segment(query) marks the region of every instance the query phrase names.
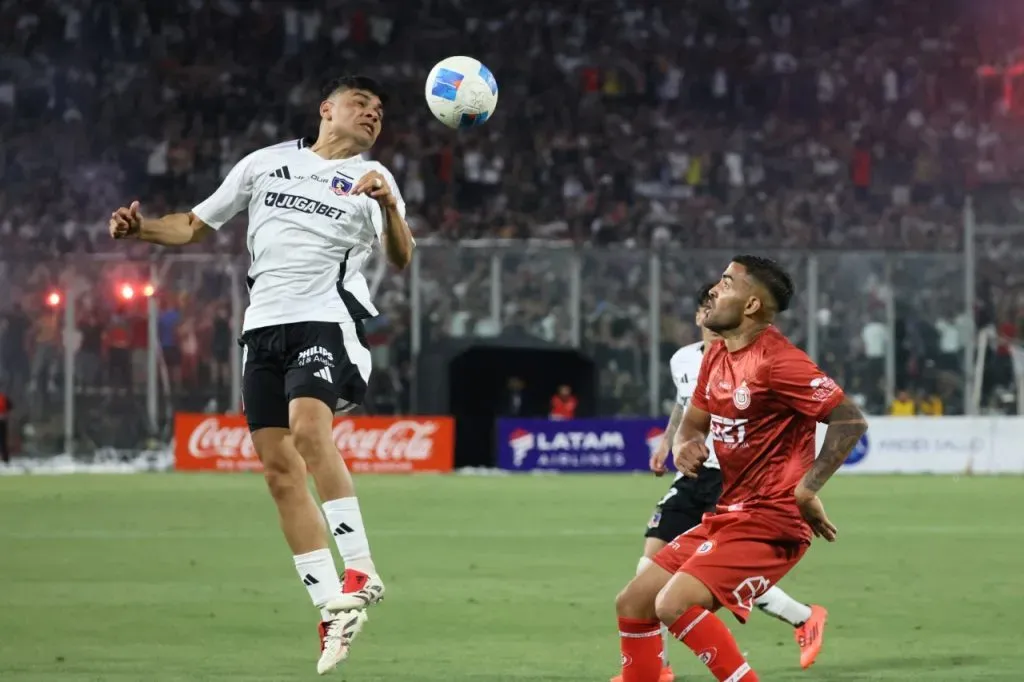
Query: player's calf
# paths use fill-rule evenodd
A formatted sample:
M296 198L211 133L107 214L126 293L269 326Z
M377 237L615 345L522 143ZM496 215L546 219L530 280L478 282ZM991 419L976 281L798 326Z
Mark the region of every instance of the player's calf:
M322 400L314 398L296 398L291 401L289 419L297 447L312 475L319 495L323 501L322 508L330 533L334 539L345 566L345 578L342 594L335 597L327 606L331 613L365 608L382 600L385 589L373 562L359 502L354 493L354 484L344 461L338 454L332 435L333 411Z
M670 573L656 564L650 563L616 596L616 603L622 660L622 682L659 682L663 667L663 643L660 621L656 618L655 603L658 594L671 577Z
M260 428L252 434L253 443L263 466L265 482L277 508L282 530L289 545L296 556L324 548L324 521L319 509L306 484L306 467L292 444L287 430L282 428Z
M656 610L660 621L667 625L670 633L689 648L718 680L733 682L757 682L758 678L740 651L738 645L727 627L712 611L717 605L711 591L696 578L685 573L677 573L657 597Z

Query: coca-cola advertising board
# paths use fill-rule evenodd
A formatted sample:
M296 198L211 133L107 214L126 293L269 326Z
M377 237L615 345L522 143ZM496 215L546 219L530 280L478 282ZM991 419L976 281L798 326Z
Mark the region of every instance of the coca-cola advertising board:
M336 419L333 428L334 440L340 453L352 471L358 473L382 473L451 472L454 464L454 420L449 417L406 417L361 416ZM181 471L262 471L262 466L254 449L244 416L239 415L176 413L175 418L175 469Z

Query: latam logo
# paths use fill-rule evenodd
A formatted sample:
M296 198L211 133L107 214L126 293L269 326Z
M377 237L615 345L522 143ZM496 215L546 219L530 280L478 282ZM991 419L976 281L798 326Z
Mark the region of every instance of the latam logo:
M535 439L533 434L523 429L514 429L509 436L509 444L513 452L513 465L517 468L521 467L525 458L533 449L535 445Z
M514 468L521 468L528 456L536 452L538 459L536 467L556 466L566 468L603 467L621 466L625 459L626 444L622 433L618 431L560 431L550 434L532 432L522 428L516 428L509 434L508 443L512 450Z
M870 449L870 445L867 433L865 433L860 438L844 462L844 465L849 466L855 465L865 459L868 455Z
M665 436L665 430L661 428L656 427L649 430L646 435L646 442L649 452L649 456L653 456Z

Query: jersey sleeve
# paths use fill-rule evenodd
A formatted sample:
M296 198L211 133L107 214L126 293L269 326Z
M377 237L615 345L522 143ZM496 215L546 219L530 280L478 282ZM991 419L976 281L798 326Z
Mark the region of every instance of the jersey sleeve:
M685 408L692 396L696 378L694 375L693 382L689 381L689 374L692 370L692 363L687 362L688 358L685 353L686 349L682 349L675 354L670 360L670 375L676 390L676 404L680 407Z
M229 220L248 206L252 195L254 174L252 169L254 154L250 154L237 163L231 170L216 191L205 200L192 209L192 213L204 223L217 231Z
M705 352L701 363L693 393L688 402L696 408L706 412L710 412L708 404L708 391L709 369L717 357L717 353L714 350L710 349Z
M682 383L681 378L673 374L672 378L676 389L676 402L678 406L685 408L692 396L686 384Z
M804 352L794 347L789 347L776 355L770 369L769 384L777 399L795 411L820 422L844 399L845 395L839 385L819 368Z

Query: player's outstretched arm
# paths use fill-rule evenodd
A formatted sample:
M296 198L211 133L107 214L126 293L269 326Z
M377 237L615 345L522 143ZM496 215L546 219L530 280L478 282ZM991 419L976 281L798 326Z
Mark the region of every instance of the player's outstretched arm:
M135 239L165 246L179 246L197 242L206 237L213 230L192 213L174 213L155 219L144 218L139 209L139 202L135 201L128 207L121 207L113 213L109 222L109 229L112 239Z
M819 454L812 466L796 489L798 499L802 496L809 497L817 494L828 480L841 466L868 428L866 420L860 409L855 405L849 397L845 397L822 421L829 425Z

